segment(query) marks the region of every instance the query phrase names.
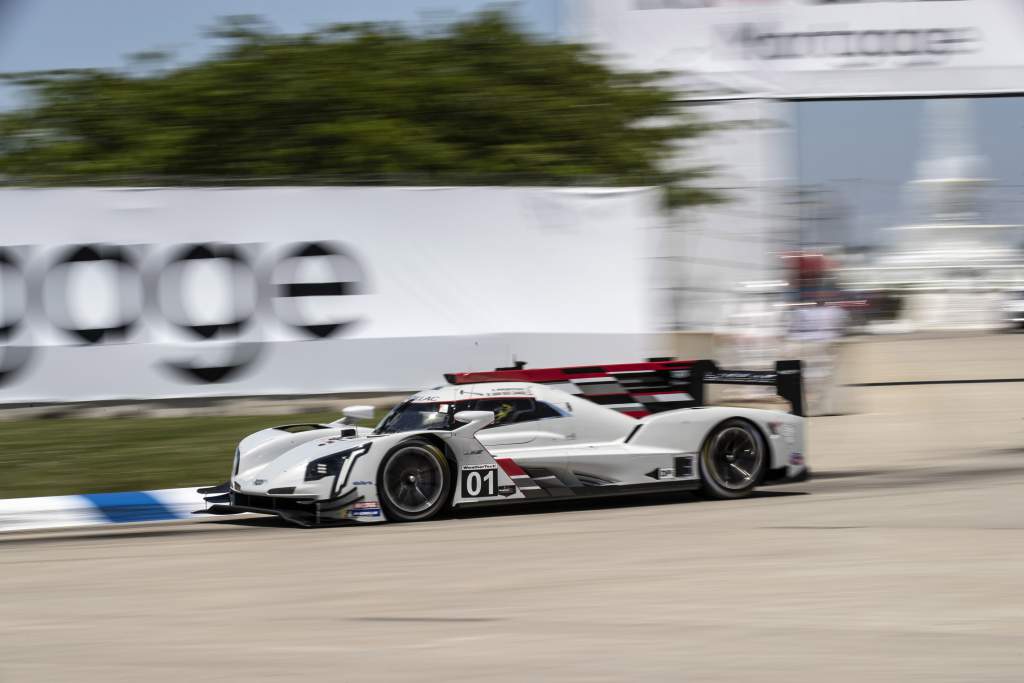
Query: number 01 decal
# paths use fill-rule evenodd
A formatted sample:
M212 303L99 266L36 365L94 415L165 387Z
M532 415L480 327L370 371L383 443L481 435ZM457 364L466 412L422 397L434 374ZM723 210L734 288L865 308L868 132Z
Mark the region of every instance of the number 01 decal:
M461 489L463 497L469 498L495 497L497 493L498 480L498 468L494 466L479 465L481 466L469 466L461 471Z

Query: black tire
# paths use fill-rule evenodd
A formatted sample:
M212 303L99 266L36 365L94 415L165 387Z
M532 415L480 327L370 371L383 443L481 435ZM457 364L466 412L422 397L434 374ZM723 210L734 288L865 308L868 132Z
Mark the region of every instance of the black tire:
M769 454L766 442L757 428L747 421L734 418L719 424L708 436L701 450L700 463L703 493L712 499L737 499L749 496L763 478L769 463Z
M389 520L399 522L416 522L431 519L447 506L451 499L453 480L450 468L443 452L431 442L423 439L411 439L396 446L382 461L378 474L378 491L381 504Z

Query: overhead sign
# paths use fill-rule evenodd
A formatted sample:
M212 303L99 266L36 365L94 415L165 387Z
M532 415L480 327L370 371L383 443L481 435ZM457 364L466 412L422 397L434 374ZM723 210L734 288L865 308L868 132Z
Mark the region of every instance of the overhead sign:
M735 94L803 98L1024 92L1024 4L1018 0L582 0L579 16L580 38L600 44L628 67L646 70L667 70L693 75Z
M535 365L625 361L643 357L653 326L644 306L649 297L647 238L659 222L658 194L645 189L385 188L268 188L191 190L76 189L0 190L0 404L28 402L407 390L440 383L444 373L504 367L519 359Z

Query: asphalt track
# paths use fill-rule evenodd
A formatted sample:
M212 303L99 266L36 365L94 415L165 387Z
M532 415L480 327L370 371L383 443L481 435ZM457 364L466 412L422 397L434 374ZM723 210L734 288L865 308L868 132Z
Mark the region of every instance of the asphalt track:
M645 498L467 514L426 524L302 530L262 518L209 523L0 537L0 681L489 681L559 680L564 681L1022 681L1024 675L1024 384L857 388L860 415L812 419L810 457L819 476L810 482L773 488L742 502L705 502L689 497Z

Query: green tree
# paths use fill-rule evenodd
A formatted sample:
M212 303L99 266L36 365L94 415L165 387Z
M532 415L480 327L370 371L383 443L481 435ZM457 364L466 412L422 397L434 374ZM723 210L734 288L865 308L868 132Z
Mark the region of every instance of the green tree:
M487 12L437 33L419 34L380 24L338 25L299 35L281 35L250 18L225 19L210 36L224 43L210 59L188 67L160 67L159 54L140 54L135 71L71 70L6 76L30 89L32 105L0 117L0 172L16 180L42 184L77 182L137 183L144 177L179 183L225 182L353 183L576 184L663 185L670 207L719 201L718 195L702 187L708 169L678 167L679 150L709 129L680 103L677 92L661 86L664 74L616 72L587 46L554 42L529 34L500 13Z

